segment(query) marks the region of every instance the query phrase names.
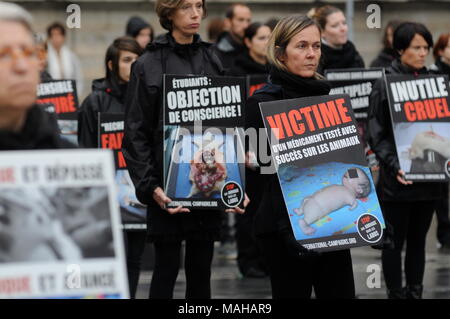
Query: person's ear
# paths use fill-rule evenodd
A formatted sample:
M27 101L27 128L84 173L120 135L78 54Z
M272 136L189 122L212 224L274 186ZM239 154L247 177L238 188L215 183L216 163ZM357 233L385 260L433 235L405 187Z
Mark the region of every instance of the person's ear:
M113 69L113 65L111 60L110 59L107 63L108 68L111 72Z
M282 52L281 47L279 46L275 46L276 53L276 57L280 62L284 63L286 59L285 54L285 52Z

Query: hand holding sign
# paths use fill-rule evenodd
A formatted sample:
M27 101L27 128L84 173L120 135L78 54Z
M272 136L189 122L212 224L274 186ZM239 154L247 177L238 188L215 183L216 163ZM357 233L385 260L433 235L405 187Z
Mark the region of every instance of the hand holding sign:
M232 213L244 214L245 213L245 209L248 205L250 201L250 200L245 192L245 198L243 204L243 209L238 206L232 209L229 209L225 210L225 212Z
M171 202L172 200L168 197L166 195L162 189L160 188L162 187L158 187L154 190L153 194L153 198L163 210L166 210L169 214L173 214L185 212L190 212L190 210L181 206L179 206L175 208L166 208L165 206L166 204Z
M411 181L406 181L405 178L405 172L403 170L399 170L396 177L398 182L404 185L410 185L414 183Z

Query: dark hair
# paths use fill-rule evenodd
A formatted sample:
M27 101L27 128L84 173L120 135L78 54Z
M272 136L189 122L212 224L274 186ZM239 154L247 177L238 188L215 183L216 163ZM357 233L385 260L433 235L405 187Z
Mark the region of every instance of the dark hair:
M163 28L169 31L172 31L172 23L169 18L170 14L171 15L183 4L184 0L157 0L155 4L155 10L159 18L160 23ZM207 15L206 0L202 0L203 8L203 17L204 19Z
M276 26L279 21L279 19L277 18L272 18L268 20L265 24L266 25L271 29L272 32L274 30Z
M105 57L106 77L106 81L112 86L117 88L120 82L119 67L120 51L128 51L137 54L138 56L142 54L143 50L137 42L136 40L131 37L127 36L116 38L113 42L108 48ZM112 70L109 69L108 64L110 60L112 63Z
M216 17L216 18L211 19L208 25L208 35L209 41L214 42L218 39L219 35L224 32L224 20L221 18Z
M393 48L397 51L405 50L409 47L412 40L417 33L422 36L428 44L429 48L433 48L433 41L432 36L428 29L424 25L420 23L410 22L404 22L398 26L394 32L393 39Z
M435 59L438 59L440 56L439 52L440 50L444 50L447 46L450 38L450 33L444 33L446 34L441 34L434 47L433 51L433 55Z
M154 31L152 26L147 22L141 18L137 16L132 16L128 21L126 27L126 35L135 38L137 37L141 30L148 28L151 32L151 38L150 42L154 41L153 40L153 37Z
M233 19L235 12L235 8L239 6L250 8L245 4L243 3L234 3L227 8L226 12L225 17L231 20L232 19Z
M66 35L66 31L64 25L62 23L58 22L55 22L48 26L47 30L47 34L48 38L51 38L51 34L53 30L60 30L61 34L64 36Z
M332 14L338 12L342 12L342 10L336 7L330 5L326 5L316 9L312 17L319 25L322 30L324 30L327 23L327 17Z
M387 35L388 33L388 29L392 29L392 33L394 33L396 29L402 22L398 20L392 20L388 22L385 28L383 37L382 42L385 49L392 48L392 45L389 43Z
M245 29L244 34L244 39L246 38L250 40L256 35L260 27L265 26L265 25L259 22L253 22Z

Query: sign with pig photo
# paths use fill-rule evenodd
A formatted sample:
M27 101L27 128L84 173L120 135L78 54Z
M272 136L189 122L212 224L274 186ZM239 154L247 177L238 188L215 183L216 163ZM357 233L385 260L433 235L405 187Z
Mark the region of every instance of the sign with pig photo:
M260 103L260 108L269 139L273 161L274 161L295 239L306 248L319 251L328 251L346 249L352 247L376 244L381 241L385 225L370 171L367 164L348 95L330 95Z
M244 199L244 188L245 178L243 137L244 117L243 108L245 100L246 80L242 77L219 77L172 75L164 75L164 185L166 194L173 201L166 206L171 207L182 206L195 209L216 209L223 210L241 205Z
M421 75L417 76L409 75L386 75L386 85L397 152L401 169L405 172L406 179L418 182L432 181L443 182L450 180L450 124L449 93L448 77L444 75Z

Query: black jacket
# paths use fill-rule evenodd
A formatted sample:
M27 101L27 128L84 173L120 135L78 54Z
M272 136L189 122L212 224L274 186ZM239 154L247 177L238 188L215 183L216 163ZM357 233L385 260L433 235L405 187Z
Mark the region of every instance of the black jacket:
M258 141L261 139L268 139L265 135L261 137L259 129L264 129L264 125L259 107L259 102L264 102L318 95L327 95L331 87L327 81L311 80L310 85L306 87L277 75L283 75L288 73L274 69L271 70L271 82L257 92L247 100L245 117L246 119L246 129L253 128L257 129ZM263 188L261 201L255 217L255 235L278 234L284 235L287 234L293 236L287 211L277 175L274 171L272 174L262 174L263 180L260 184ZM263 160L258 158L260 165L263 166ZM252 145L254 150L258 150L257 145ZM321 86L317 88L316 83L321 82ZM270 146L266 148L270 151Z
M379 54L372 62L369 67L381 67L386 68L390 67L391 63L395 60L396 56L395 51L394 49L386 48L379 53Z
M166 34L147 46L146 51L133 65L126 99L125 132L122 144L122 150L127 163L128 169L136 189L136 194L139 201L148 205L149 236L162 236L169 238L184 239L188 237L197 236L205 237L217 235L220 227L220 213L208 211L204 212L192 211L188 213L171 215L165 211L161 210L152 197L153 191L158 187L163 187L163 74L223 75L223 71L220 61L213 53L210 44L202 41L198 35L195 35L193 44L183 45L178 44L170 34Z
M321 61L319 65L318 71L320 74L324 74L324 71L328 69L334 69L357 68L364 68L365 64L362 58L352 42L348 41L342 48L338 49L333 48L326 44L322 42L321 50L322 52Z
M430 183L416 182L411 185L405 186L399 183L396 178L397 173L400 167L396 149L390 115L388 100L384 80L380 78L374 85L369 99L368 118L368 141L380 162L380 175L377 187L377 192L380 199L386 201L406 201L429 200L438 199L442 197L442 183ZM386 74L429 74L431 72L425 68L418 70L411 69L401 64L399 60L394 60L390 68L386 69Z
M220 35L217 43L212 46L216 55L217 55L225 69L230 69L233 65L235 60L241 55L245 53L247 49L244 44L236 42L232 37L229 32L225 32Z
M268 74L268 70L267 66L259 63L253 60L247 52L244 53L236 58L232 67L229 71L228 74L236 76L241 76L261 74Z
M435 73L440 74L444 74L449 76L450 78L450 65L449 65L445 63L439 58L438 58L433 65L430 66L430 70Z
M83 102L78 112L78 142L81 147L92 148L98 148L98 112L105 113L125 113L124 101L126 90L126 84L120 86L116 88L108 83L105 79L98 79L93 81L92 86L92 92Z
M76 148L76 146L64 139L60 137L58 125L54 116L44 111L40 106L34 105L27 113L27 117L23 129L19 132L15 132L0 130L0 150L16 150L57 149Z

